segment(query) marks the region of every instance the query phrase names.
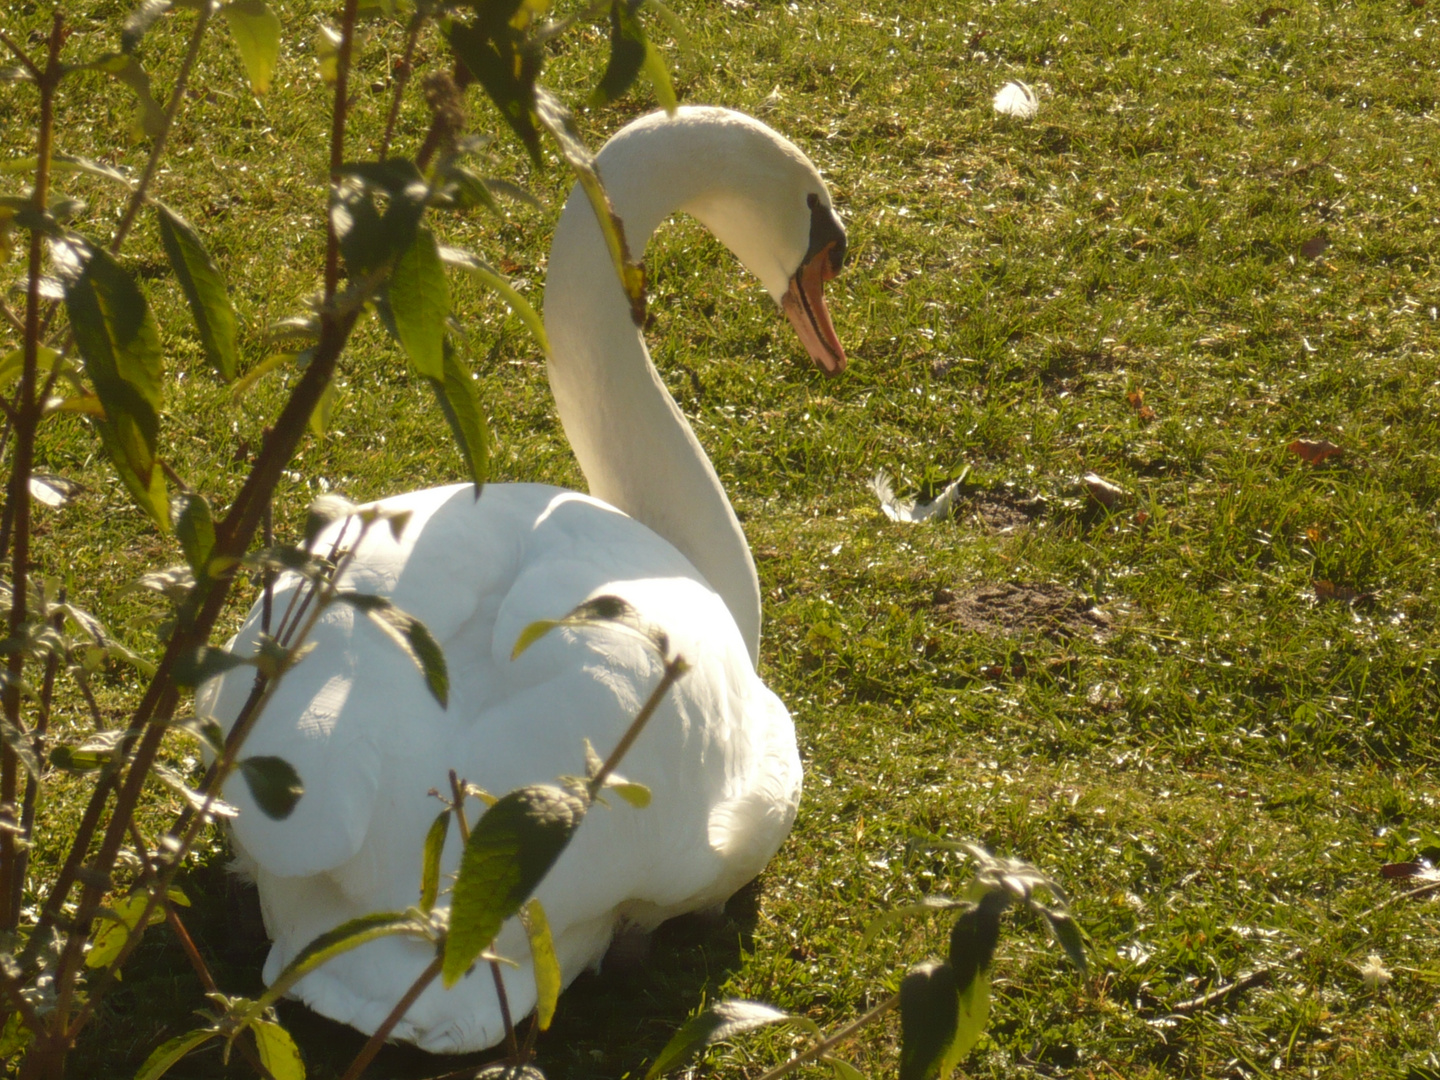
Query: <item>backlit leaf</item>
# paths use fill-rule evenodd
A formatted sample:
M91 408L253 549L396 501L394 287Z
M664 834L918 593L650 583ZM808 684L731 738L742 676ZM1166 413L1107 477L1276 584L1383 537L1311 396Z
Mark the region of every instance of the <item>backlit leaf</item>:
M520 33L509 24L507 4L490 5L470 24L454 21L446 31L453 51L479 82L506 122L521 140L535 165L542 167L539 132L535 120L535 83L544 62L540 45L526 43Z
M206 1042L219 1036L220 1032L214 1029L198 1029L169 1040L152 1052L135 1076L135 1080L158 1080L189 1053Z
M954 972L950 964L932 961L912 968L900 986L901 1044L900 1080L945 1080L960 1059L958 1024L959 1020L959 997L956 989Z
M443 850L449 831L452 810L446 809L439 814L427 832L422 855L422 869L419 906L422 912L429 913L433 908L438 898Z
M488 288L497 293L522 321L542 350L548 355L549 347L542 319L532 306L511 284L504 276L477 256L461 249L450 247L440 247L437 252L444 263L467 271Z
M253 663L250 659L226 650L209 646L201 646L188 656L176 662L172 676L179 686L194 687L214 677L240 666Z
M389 282L388 297L400 343L419 374L434 380L444 379L444 353L445 323L451 311L448 283L433 234L424 227L417 229L410 245L397 260Z
M90 248L84 270L65 286L65 300L76 343L105 412L105 419L95 421L113 463L135 500L162 530L168 530L168 501L156 454L163 371L158 328L143 294L114 258L100 248Z
M517 913L567 845L586 814L587 804L573 793L549 785L532 785L507 793L483 814L472 830L464 851L452 896L450 931L445 944L442 978L447 988L459 980L492 942L505 920Z
M268 92L279 53L282 27L280 21L263 0L231 0L222 9L245 68L252 93L262 97Z
M286 995L299 980L333 958L373 940L390 936L425 937L428 929L426 924L405 913L376 912L350 920L318 936L302 949L274 980L253 1007L261 1012Z
M208 361L226 382L233 381L237 367L236 318L224 280L198 235L189 222L161 203L155 202L162 242L171 265L186 297Z
M553 1018L562 986L562 975L547 917L538 899L531 897L522 907L520 917L528 937L536 986L537 999L535 1009L536 1021L541 1031L547 1030Z
M444 378L428 381L464 460L471 480L478 492L488 478L489 458L489 433L483 406L471 374L448 337L444 341Z
M136 56L126 53L109 53L84 67L105 72L131 88L136 97L137 110L133 133L139 138L156 138L164 128L164 111L152 94L149 76Z
M275 1080L305 1080L306 1073L299 1050L289 1032L278 1023L264 1019L253 1021L250 1026L255 1038L261 1062Z
M204 577L216 537L209 504L201 494L190 492L176 494L171 500L172 521L175 534L181 545L187 562L196 578Z
M796 1019L791 1014L762 1003L734 999L717 1002L685 1023L664 1047L646 1074L645 1080L653 1080L680 1067L707 1046L759 1028Z

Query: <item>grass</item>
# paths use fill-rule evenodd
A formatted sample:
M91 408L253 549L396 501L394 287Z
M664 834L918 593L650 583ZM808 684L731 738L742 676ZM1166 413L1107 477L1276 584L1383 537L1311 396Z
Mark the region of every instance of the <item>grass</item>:
M1440 129L1436 4L1066 2L946 4L677 3L696 44L677 72L681 97L759 112L822 165L851 233L851 264L829 295L852 368L833 383L812 372L760 289L691 222L675 222L649 248L654 357L724 478L756 552L767 606L762 671L796 716L808 778L795 836L722 924L666 928L646 970L616 983L586 979L568 992L538 1062L553 1077L635 1077L702 996L757 997L834 1026L890 993L906 965L944 947L939 924L858 949L862 927L883 909L964 884L963 861L925 848L935 838L967 838L1032 861L1065 882L1096 947L1091 973L1078 977L1032 926L1001 940L991 1031L963 1067L969 1076L1407 1078L1440 1076L1436 905L1397 902L1379 867L1440 848L1437 565ZM262 359L262 325L294 312L320 279L324 107L311 53L315 9L291 2L278 88L262 105L241 92L234 51L212 40L159 193L194 221L228 271L245 322L247 363ZM361 499L457 478L461 467L428 396L372 324L348 352L332 430L306 444L286 493L288 521L325 486ZM62 419L46 432L40 461L90 488L74 506L43 517L42 564L139 647L153 649L153 608L124 586L179 553L140 521L85 430ZM160 315L173 374L165 430L179 472L220 501L234 491L282 389L274 378L237 404L208 374L150 226L126 249ZM582 483L551 410L539 356L501 306L455 282L496 437L495 479ZM180 953L158 932L84 1047L76 1075L126 1075L202 1001ZM502 140L495 169L525 177L551 208L446 223L447 237L495 256L538 297L563 174L532 174ZM951 618L954 603L993 583L1058 586L1109 617L1105 630L1062 635L1013 608L989 632ZM199 934L229 987L255 990L261 943L235 929L218 838L191 878ZM129 104L90 74L64 102L62 148L138 165L144 151L122 144ZM956 519L906 526L884 519L865 481L882 467L912 492L932 493L968 465L975 495ZM398 33L377 25L362 50L356 155L376 140ZM290 1009L313 1076L335 1076L356 1040ZM605 44L595 32L552 62L549 81L568 101L582 101ZM714 1052L708 1071L751 1077L787 1052L787 1036L771 1034ZM100 0L75 18L77 56L112 48L123 5ZM1042 112L1026 125L995 118L988 99L1009 77L1037 86ZM1229 1002L1174 1018L1173 1006L1267 963L1275 975ZM872 1076L894 1069L894 1023L868 1032L846 1052ZM31 94L7 84L3 156L27 154ZM592 143L650 104L644 94L580 118ZM163 88L184 28L160 25L144 48ZM1034 521L999 532L979 513L1043 496ZM1129 492L1113 512L1090 503L1078 478L1092 470ZM1313 466L1286 450L1294 438L1331 439L1344 453ZM77 179L101 234L117 193ZM446 1066L397 1049L390 1072L425 1076ZM38 840L36 876L53 865L65 837L63 826ZM77 787L57 776L46 812L61 822ZM115 672L104 703L119 711L137 687ZM1395 978L1368 987L1358 967L1373 952ZM21 35L48 16L32 8L3 17ZM425 118L412 102L401 133L412 147ZM219 1065L203 1057L174 1075L212 1076Z

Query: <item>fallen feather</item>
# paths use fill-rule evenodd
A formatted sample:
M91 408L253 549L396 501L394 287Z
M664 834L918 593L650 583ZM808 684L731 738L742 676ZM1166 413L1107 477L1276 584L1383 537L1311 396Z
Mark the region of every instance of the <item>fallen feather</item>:
M1005 84L995 95L993 101L994 109L998 114L1020 120L1031 120L1038 112L1039 102L1034 90L1027 84L1016 79Z
M883 470L878 471L868 484L880 501L882 510L891 521L916 522L939 516L947 516L951 513L969 472L968 467L960 478L949 485L931 502L923 504L914 499L906 500L897 499L894 493L892 481L888 473Z
M1123 500L1127 493L1124 489L1104 479L1094 472L1085 475L1081 481L1091 498L1108 510L1114 509L1119 502Z

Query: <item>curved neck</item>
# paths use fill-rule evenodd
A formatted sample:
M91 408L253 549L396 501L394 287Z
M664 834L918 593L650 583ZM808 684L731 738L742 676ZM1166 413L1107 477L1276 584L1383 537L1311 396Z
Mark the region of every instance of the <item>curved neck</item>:
M549 376L562 424L593 494L643 523L683 553L724 600L740 630L753 662L758 656L761 610L758 579L747 541L709 459L659 377L621 289L587 199L578 188L571 194L556 230L547 273L544 316L551 347ZM685 110L692 123L662 122L630 129L606 145L597 162L612 202L626 227L632 254L638 257L656 226L669 214L684 209L707 221L717 186L715 135L705 110Z

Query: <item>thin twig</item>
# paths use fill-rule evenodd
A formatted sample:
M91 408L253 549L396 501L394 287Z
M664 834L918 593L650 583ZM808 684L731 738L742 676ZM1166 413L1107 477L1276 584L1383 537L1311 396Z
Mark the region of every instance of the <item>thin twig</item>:
M426 14L418 9L412 15L407 28L407 36L403 56L395 70L396 82L385 129L378 153L378 159L382 161L386 160L398 121L403 99L404 92L413 73L413 58L419 36L426 20Z
M206 0L200 5L196 22L192 30L187 49L164 113L161 127L152 144L151 151L139 181L133 190L110 245L111 254L118 252L134 223L140 209L146 203L149 188L167 145L174 121L183 100L189 77L196 61L207 26L215 8L214 0Z
M630 726L595 775L589 779L587 786L589 797L593 800L602 789L605 782L628 752L669 690L688 669L686 661L679 654L667 661L661 679Z
M442 968L443 956L437 952L436 956L411 986L355 1057L340 1080L357 1080L379 1051L395 1027L422 993L439 974Z
M505 1030L507 1050L512 1058L518 1058L519 1048L507 994L503 981L499 963L495 960L490 960L489 964L499 1003L503 1025Z
M40 80L42 73L40 69L17 42L9 37L4 31L0 31L0 41L5 44L36 81Z

